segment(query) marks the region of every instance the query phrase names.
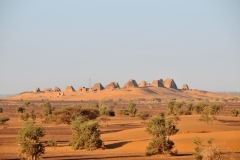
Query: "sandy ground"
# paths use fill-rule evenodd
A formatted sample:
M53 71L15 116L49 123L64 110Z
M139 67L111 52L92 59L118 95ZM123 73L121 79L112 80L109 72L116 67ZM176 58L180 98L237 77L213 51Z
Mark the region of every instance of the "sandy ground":
M229 117L228 114L232 108L240 109L240 102L228 102L226 103L220 102L224 107L214 124L204 124L198 121L199 115L180 116L180 120L177 125L179 133L169 138L175 142L175 147L178 151L178 156L173 157L157 155L149 157L145 157L145 150L150 140L151 136L145 131L146 127L137 117L119 116L111 117L111 120L105 124L100 124L101 137L106 147L104 150L100 149L92 151L80 150L72 150L68 143L71 136L71 130L69 125L41 124L45 129L47 134L41 141L56 140L58 143L58 147L46 147L46 152L43 156L43 159L160 159L192 159L192 155L194 147L193 139L198 136L204 140L213 138L215 143L219 143L225 145L227 149L233 152L230 156L240 160L240 117ZM112 99L117 100L121 98L125 100L133 100L137 98L144 98L149 99L158 97L162 99L162 103L152 103L153 108L149 108L147 102L143 103L139 102L137 104L138 111L147 111L152 115L156 115L157 113L166 111L166 101L172 98L177 98L179 101L199 98L208 99L212 104L216 98L225 98L238 97L235 95L225 95L216 93L196 91L195 90L181 91L156 87L149 87L147 88L136 88L129 90L108 90L96 92L73 92L67 93L62 97L57 97L57 93L25 93L6 99L8 100L0 99L0 105L5 111L0 115L8 115L10 119L8 128L4 129L0 129L0 159L18 159L18 153L19 147L17 143L18 130L23 127L25 122L19 120L18 116L15 112L16 107L23 103L23 100L30 100L32 105L27 110L34 109L37 113L41 112L40 104L48 100L57 108L63 105L74 105L82 103L93 103L90 101L86 102L85 100L101 100ZM126 107L129 102L118 102L116 109ZM42 124L39 114L35 123ZM225 155L225 159L229 159L229 155Z
M35 93L33 92L20 94L10 98L7 99L12 100L40 100L63 101L79 101L84 100L82 101L99 100L105 100L112 99L116 101L120 99L129 100L134 100L140 98L150 99L155 98L161 98L163 102L164 101L174 98L181 100L190 100L198 98L207 99L210 101L215 101L216 98L223 99L221 98L226 98L226 99L230 98L237 97L240 99L240 95L223 94L203 91L195 90L178 90L159 87L154 87L151 86L147 87L143 87L127 89L113 89L115 90L108 89L99 91L95 91L69 92L64 92L64 96L58 95L61 93L59 92L39 92Z

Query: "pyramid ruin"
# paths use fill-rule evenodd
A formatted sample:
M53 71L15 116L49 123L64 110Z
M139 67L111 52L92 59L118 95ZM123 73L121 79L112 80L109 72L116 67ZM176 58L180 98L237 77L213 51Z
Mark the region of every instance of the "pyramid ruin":
M101 83L95 83L93 87L92 86L92 91L99 91L104 89L104 88Z
M150 82L149 84L148 82L143 80L144 81L141 81L138 85L138 87L141 87L150 86Z
M176 84L175 83L173 79L169 78L168 78L163 82L164 86L164 87L169 88L178 89Z
M35 88L34 92L41 92L40 88L36 87L38 88Z
M67 86L64 91L65 92L75 92L75 89L71 86Z
M125 89L129 88L133 88L138 87L138 85L135 80L131 79L121 88Z
M189 90L189 88L187 84L183 84L182 89L183 90Z
M160 87L164 87L163 80L161 79L157 80L153 80L152 84L151 85L151 86Z
M89 88L81 87L79 87L78 92L87 91L89 91Z
M54 91L50 88L46 88L45 87L44 92L52 92Z
M104 89L120 89L120 87L118 83L119 82L112 82L104 87L106 88Z
M54 92L61 92L61 89L57 87L55 87L54 90Z

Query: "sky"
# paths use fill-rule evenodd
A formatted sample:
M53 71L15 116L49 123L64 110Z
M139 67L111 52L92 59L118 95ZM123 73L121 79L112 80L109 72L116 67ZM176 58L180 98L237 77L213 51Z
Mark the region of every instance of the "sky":
M24 0L20 1L6 0L0 0L0 94L14 94L26 91L33 91L37 86L41 89L58 87L64 90L66 86L71 85L77 90L81 86L89 87L89 77L92 86L99 81L104 86L115 80L122 86L130 79L135 79L138 83L145 80L151 83L153 80L160 79L172 78L180 89L185 82L191 88L216 92L240 90L240 0L203 0L199 1L185 0L180 1L174 0L114 0L90 0L72 0L68 1L62 0Z

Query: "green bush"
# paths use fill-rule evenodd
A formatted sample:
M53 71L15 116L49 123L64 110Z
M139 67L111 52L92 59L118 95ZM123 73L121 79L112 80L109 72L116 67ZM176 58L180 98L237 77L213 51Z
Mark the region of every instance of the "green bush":
M100 131L98 128L99 126L97 121L91 121L93 120L87 121L82 117L79 117L75 119L72 124L72 137L70 143L72 146L72 147L74 150L81 149L93 150L97 148L103 147L103 143L101 139L100 138Z
M52 121L52 115L55 108L53 107L52 106L49 102L47 102L41 105L42 109L43 121L41 122L46 123L51 123Z
M90 107L83 107L83 108L79 106L65 106L61 108L57 110L56 110L53 112L54 116L54 121L57 123L72 124L70 123L76 119L74 118L78 118L77 117L81 116L86 120L91 120L95 119L100 116L100 114L99 110L93 107L89 108Z
M145 120L149 119L150 118L150 114L148 112L144 111L143 112L139 112L137 115L137 117L138 117L145 122Z
M20 115L20 119L24 121L27 121L30 116L28 113L21 113Z
M159 98L153 98L152 100L155 102L161 102L161 99Z
M100 109L100 115L114 116L115 116L115 112L112 110L112 106L107 107L109 108L104 107L100 107L99 111Z
M29 106L30 105L30 101L24 101L23 104L25 106Z
M45 151L45 146L40 142L40 138L44 136L45 136L45 131L41 126L33 124L35 123L33 122L27 122L24 127L25 128L20 129L18 133L18 143L20 146L20 153L19 155L21 159L27 158L25 159L30 159L34 160L39 158Z
M35 120L36 118L36 114L34 110L31 110L30 114L29 112L29 117L33 119L31 120Z
M47 144L47 146L52 147L56 147L57 145L57 141L48 141Z
M204 109L207 105L207 104L203 102L200 102L196 103L193 107L193 112L197 114L199 114L203 113Z
M174 154L174 152L172 151L174 144L174 142L169 139L169 136L176 134L178 131L178 130L175 125L171 119L165 119L164 115L160 116L157 116L149 120L148 124L147 122L147 127L146 131L151 135L153 136L148 146L147 146L145 154L148 156L156 154Z
M193 158L196 160L221 160L223 159L222 154L223 154L223 150L222 146L217 144L213 144L213 139L211 139L207 140L207 143L203 143L201 139L198 137L197 136L194 140L194 144L196 145L194 149Z
M7 116L0 116L0 124L3 128L5 124L6 126L6 122L10 120L11 119Z
M118 111L117 109L117 114L121 116L125 115L129 115L129 111L126 109L119 109Z
M137 112L136 105L134 102L130 102L130 104L128 106L128 110L129 114L133 117L135 116Z
M175 100L172 100L168 102L167 109L167 115L170 115L179 114L180 109L181 109L184 104L184 103L173 101Z
M214 115L219 114L219 113L222 109L224 107L218 104L212 104L208 106L209 112L210 115Z
M240 111L239 111L235 109L234 109L230 111L230 116L235 117L240 116Z
M23 113L25 110L25 108L23 107L17 107L16 110L17 113Z

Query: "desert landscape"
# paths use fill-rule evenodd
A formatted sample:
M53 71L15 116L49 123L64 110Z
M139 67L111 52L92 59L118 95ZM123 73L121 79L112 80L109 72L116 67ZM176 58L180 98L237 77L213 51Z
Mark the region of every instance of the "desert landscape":
M37 88L32 92L26 92L7 98L0 99L0 106L3 110L1 115L7 115L10 119L7 123L7 127L2 126L0 133L1 150L0 151L0 159L19 159L18 155L20 147L17 141L18 131L25 126L26 120L22 120L16 110L20 106L24 106L26 113L33 109L36 114L35 124L41 124L46 131L46 135L40 141L45 144L49 141L56 141L56 146L46 146L45 152L42 156L43 159L193 159L194 145L194 138L198 137L205 141L210 138L214 138L214 143L222 145L224 149L223 156L224 159L240 159L240 117L233 117L229 115L232 109L240 109L239 95L216 93L194 89L190 89L185 83L181 89L178 89L173 79L162 80L154 80L151 84L144 81L138 84L136 81L131 79L121 88L117 82L112 82L104 88L101 83L97 83L91 88L80 87L77 91L71 86L67 86L64 91L57 87L54 89L48 88L43 91ZM98 104L98 110L110 104L114 104L113 110L116 116L108 116L107 121L99 121L100 137L104 144L104 148L98 148L90 151L85 149L73 150L69 143L72 133L71 126L67 124L43 123L42 105L48 101L56 110L64 106L76 106ZM172 156L168 154L158 154L150 156L145 155L146 148L150 141L151 137L146 131L146 127L149 119L144 120L139 118L137 113L147 113L151 116L150 119L156 116L160 113L166 113L170 101L196 104L200 102L208 104L220 104L223 108L216 116L217 119L210 123L199 122L200 114L193 114L179 115L179 120L175 125L180 130L169 138L174 142L174 149L178 151L176 155ZM117 112L122 109L127 109L131 101L136 104L137 111L136 116L125 115ZM26 106L22 105L27 101L31 103ZM166 118L171 116L166 114Z
M179 1L159 0L52 0L0 0L0 160L15 160L19 159L32 160L44 159L55 160L196 160L240 160L240 154L240 28L240 0L221 1L217 0L205 0L197 1L183 0Z

